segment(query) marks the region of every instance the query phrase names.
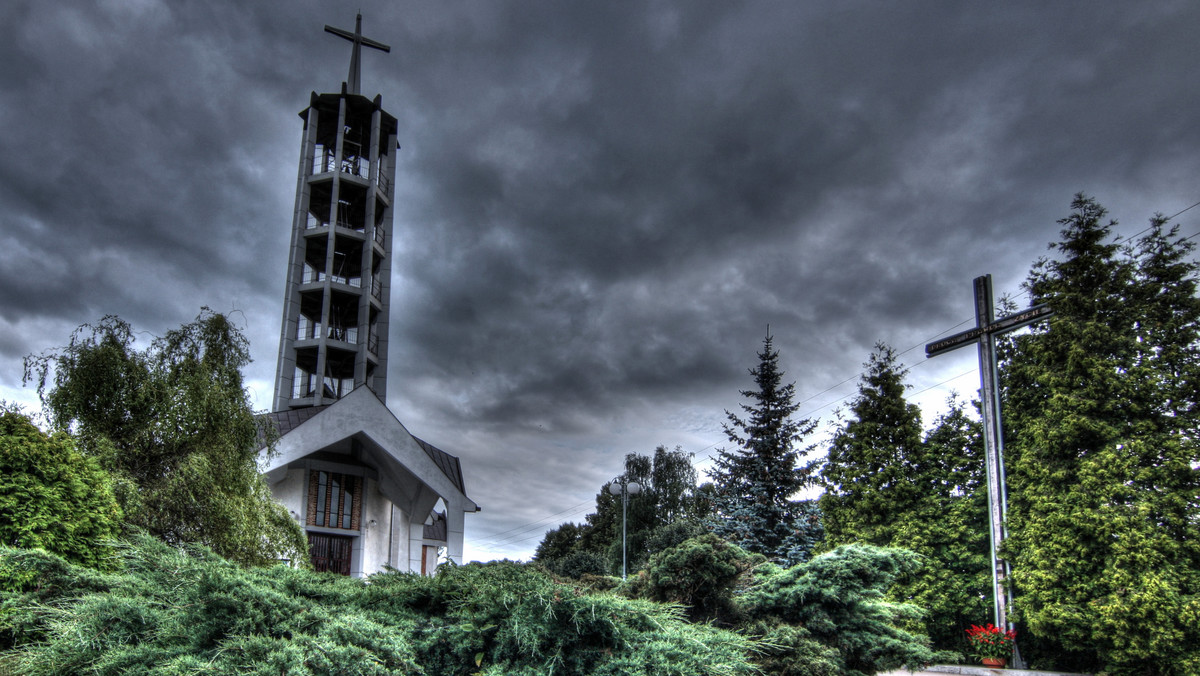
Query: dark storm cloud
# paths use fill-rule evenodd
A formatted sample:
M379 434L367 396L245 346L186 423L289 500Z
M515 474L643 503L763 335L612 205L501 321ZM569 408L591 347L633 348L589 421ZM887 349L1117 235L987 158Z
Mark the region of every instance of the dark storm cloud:
M390 362L391 404L414 432L464 457L469 491L486 509L469 524L469 536L488 544L477 555L527 552L537 541L482 538L588 501L628 452L678 444L704 455L721 442L722 410L736 408L768 323L801 398L821 417L844 394L875 341L914 347L970 317L970 279L991 271L999 292L1015 293L1031 261L1044 254L1075 191L1094 193L1133 234L1155 210L1172 213L1196 201L1199 139L1193 46L1200 13L1191 3L839 3L834 9L792 2L366 3L363 33L392 46L392 53L363 52L363 87L399 120ZM145 2L10 2L0 13L0 352L6 397L19 396L20 356L65 341L72 327L112 311L158 334L192 317L203 303L242 316L257 358L248 374L261 406L266 404L273 372L302 110L311 91L334 91L346 73L349 43L321 32L322 24L352 27L353 9L299 1L282 8L234 3ZM924 364L919 349L906 355L919 390L937 387L973 358Z

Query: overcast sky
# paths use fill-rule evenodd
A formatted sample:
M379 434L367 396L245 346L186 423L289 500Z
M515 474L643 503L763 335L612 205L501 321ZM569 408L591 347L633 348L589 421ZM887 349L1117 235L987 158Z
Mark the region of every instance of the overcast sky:
M528 557L546 529L588 513L600 484L620 473L625 453L680 446L701 462L723 444L724 409L737 409L768 324L805 414L825 420L854 393L857 376L877 340L903 350L915 399L931 415L952 391L974 396L975 352L963 350L926 362L921 345L971 320L971 279L991 272L998 294L1016 295L1031 263L1048 252L1075 192L1086 191L1108 207L1126 236L1141 231L1155 212L1172 215L1200 201L1199 3L1191 2L501 2L168 2L164 0L10 0L0 5L0 398L32 404L36 394L21 385L22 356L65 343L73 327L114 312L152 336L192 319L203 305L232 315L250 338L255 361L246 375L259 409L271 404L303 110L312 91L337 91L346 77L351 45L321 30L326 23L350 30L361 6L366 36L391 45L391 53L363 50L362 89L399 120L388 404L413 433L462 458L469 494L484 510L467 518L467 559ZM1178 217L1185 235L1200 232L1200 208Z

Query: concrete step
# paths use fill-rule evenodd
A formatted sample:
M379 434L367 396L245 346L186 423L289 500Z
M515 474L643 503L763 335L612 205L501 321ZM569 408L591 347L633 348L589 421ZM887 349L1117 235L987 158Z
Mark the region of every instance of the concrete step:
M918 671L899 670L877 674L877 676L943 676L947 674L954 674L964 676L1092 676L1088 674L1084 674L1026 669L1002 669L973 665L932 665Z

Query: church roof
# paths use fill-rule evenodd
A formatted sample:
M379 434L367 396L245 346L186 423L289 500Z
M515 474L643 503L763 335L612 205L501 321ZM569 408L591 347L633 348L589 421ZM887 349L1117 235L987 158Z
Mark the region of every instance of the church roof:
M313 406L269 413L265 417L273 421L280 437L285 435L309 419L328 407L328 405Z
M466 494L465 486L459 458L440 449L426 441L410 434L411 437L437 467L461 493ZM263 416L273 422L281 439L302 424L330 408L333 404L318 406L312 406L268 413ZM379 399L374 392L370 393Z

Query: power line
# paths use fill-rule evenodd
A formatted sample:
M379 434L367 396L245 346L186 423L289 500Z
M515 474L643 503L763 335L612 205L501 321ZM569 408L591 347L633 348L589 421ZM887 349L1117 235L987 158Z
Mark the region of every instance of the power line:
M524 530L532 527L539 526L554 519L559 516L580 511L580 507L585 508L593 504L593 502L589 500L577 504L571 507L533 522L528 522L503 531L483 536L482 535L481 542L486 543L508 539L506 535L515 531Z
M494 546L515 544L541 537L541 533L514 539L528 532L532 528L540 527L562 515L580 513L592 508L594 503L589 500L557 513L536 521L527 523L483 538L481 543L472 545L483 550L489 545ZM902 356L939 338L953 332L971 322L974 318L969 318L936 334L930 339L913 345L896 354ZM855 374L799 402L797 406L807 403L862 377L865 372L861 370ZM937 388L971 373L974 369L961 373L912 393L913 397ZM849 398L854 393L849 393L801 414L801 418L807 418L814 414ZM1200 205L1199 201L1162 220L1164 224L1172 221L1179 216ZM1155 226L1151 225L1133 235L1126 237L1117 236L1115 241L1130 241L1150 231ZM1009 299L1016 300L1029 295L1029 289L1023 289ZM715 461L713 456L709 455L699 460L695 466ZM1191 235L1178 240L1185 242L1200 236L1199 231ZM719 441L692 453L695 455L716 446ZM923 360L911 365L909 369L914 369L926 364L928 360Z

